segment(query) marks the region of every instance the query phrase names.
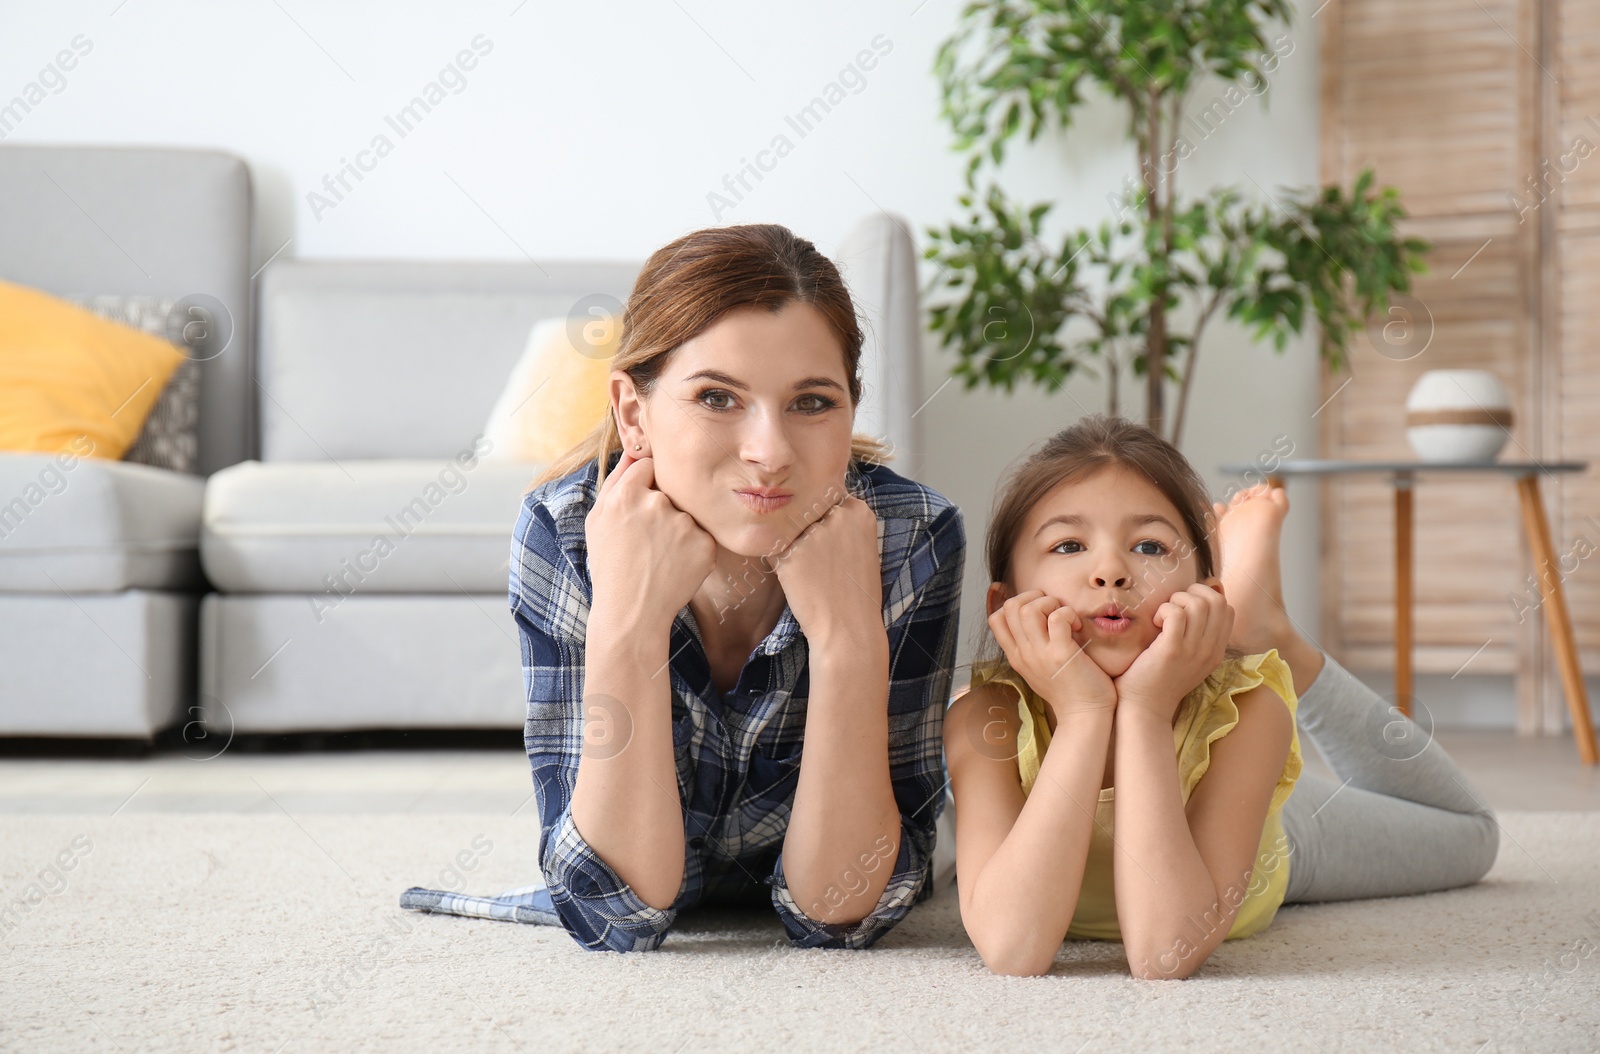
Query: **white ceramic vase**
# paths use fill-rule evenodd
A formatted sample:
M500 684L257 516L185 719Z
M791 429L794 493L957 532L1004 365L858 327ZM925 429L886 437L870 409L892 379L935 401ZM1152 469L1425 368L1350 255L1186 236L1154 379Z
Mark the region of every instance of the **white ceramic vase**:
M1506 443L1513 420L1510 397L1494 372L1474 369L1438 369L1425 372L1411 389L1406 402L1406 437L1420 460L1445 462L1493 461Z

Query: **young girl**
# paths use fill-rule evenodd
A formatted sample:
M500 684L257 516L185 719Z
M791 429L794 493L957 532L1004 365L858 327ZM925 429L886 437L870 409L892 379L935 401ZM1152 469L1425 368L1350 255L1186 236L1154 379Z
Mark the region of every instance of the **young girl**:
M998 974L1048 973L1065 937L1122 940L1132 972L1142 978L1187 978L1226 939L1249 936L1270 925L1279 904L1409 894L1470 884L1488 872L1498 850L1497 823L1470 783L1439 745L1296 631L1283 609L1277 544L1289 503L1283 489L1259 485L1213 505L1199 476L1175 448L1143 426L1097 414L1059 433L1017 469L998 495L987 539L989 639L973 664L972 684L946 712L944 739L955 813L957 874L963 923L985 963ZM1341 784L1303 774L1298 730L1311 734ZM1214 563L1213 531L1221 554L1220 577Z

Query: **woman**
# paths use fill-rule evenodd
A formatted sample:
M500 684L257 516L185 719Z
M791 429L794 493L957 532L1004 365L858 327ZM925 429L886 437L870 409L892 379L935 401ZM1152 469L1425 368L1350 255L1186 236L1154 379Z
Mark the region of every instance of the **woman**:
M927 895L936 819L943 805L942 720L952 675L965 540L961 514L945 497L882 466L888 452L875 438L853 434L863 336L837 268L809 242L774 224L697 230L661 248L645 263L625 310L623 338L610 375L610 411L594 432L537 479L524 501L514 540L509 604L520 630L527 706L526 744L542 811L541 868L558 921L587 949L642 950L659 946L680 910L709 900L771 900L794 945L867 948Z

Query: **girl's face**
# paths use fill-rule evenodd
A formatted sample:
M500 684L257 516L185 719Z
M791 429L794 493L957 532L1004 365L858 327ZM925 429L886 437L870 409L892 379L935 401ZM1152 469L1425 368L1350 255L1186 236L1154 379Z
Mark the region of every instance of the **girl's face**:
M613 370L613 389L625 443L642 442L654 462L656 487L708 532L722 549L746 556L773 555L787 547L801 531L843 498L854 420L842 347L820 311L808 304L793 300L775 314L762 307L743 307L729 312L699 335L681 344L670 356L649 399L639 402L627 374ZM751 489L774 489L788 498L763 499L740 495Z
M1183 528L1183 519L1174 505L1141 474L1115 465L1082 480L1058 485L1031 509L1013 546L1011 582L991 585L987 604L991 614L1012 595L1036 589L1061 600L1079 615L1084 625L1072 637L1110 677L1120 676L1161 632L1150 620L1162 603L1198 580L1198 555ZM1095 618L1108 608L1122 619Z

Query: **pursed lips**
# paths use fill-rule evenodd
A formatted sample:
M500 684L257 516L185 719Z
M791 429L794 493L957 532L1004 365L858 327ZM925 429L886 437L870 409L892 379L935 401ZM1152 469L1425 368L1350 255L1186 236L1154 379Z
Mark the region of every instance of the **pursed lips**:
M766 491L736 490L736 497L747 508L758 513L773 512L786 506L793 498L792 492L777 490Z
M1137 618L1112 605L1108 613L1091 615L1085 620L1087 625L1091 625L1105 635L1119 636L1129 632ZM1107 611L1108 607L1102 606L1101 611Z

